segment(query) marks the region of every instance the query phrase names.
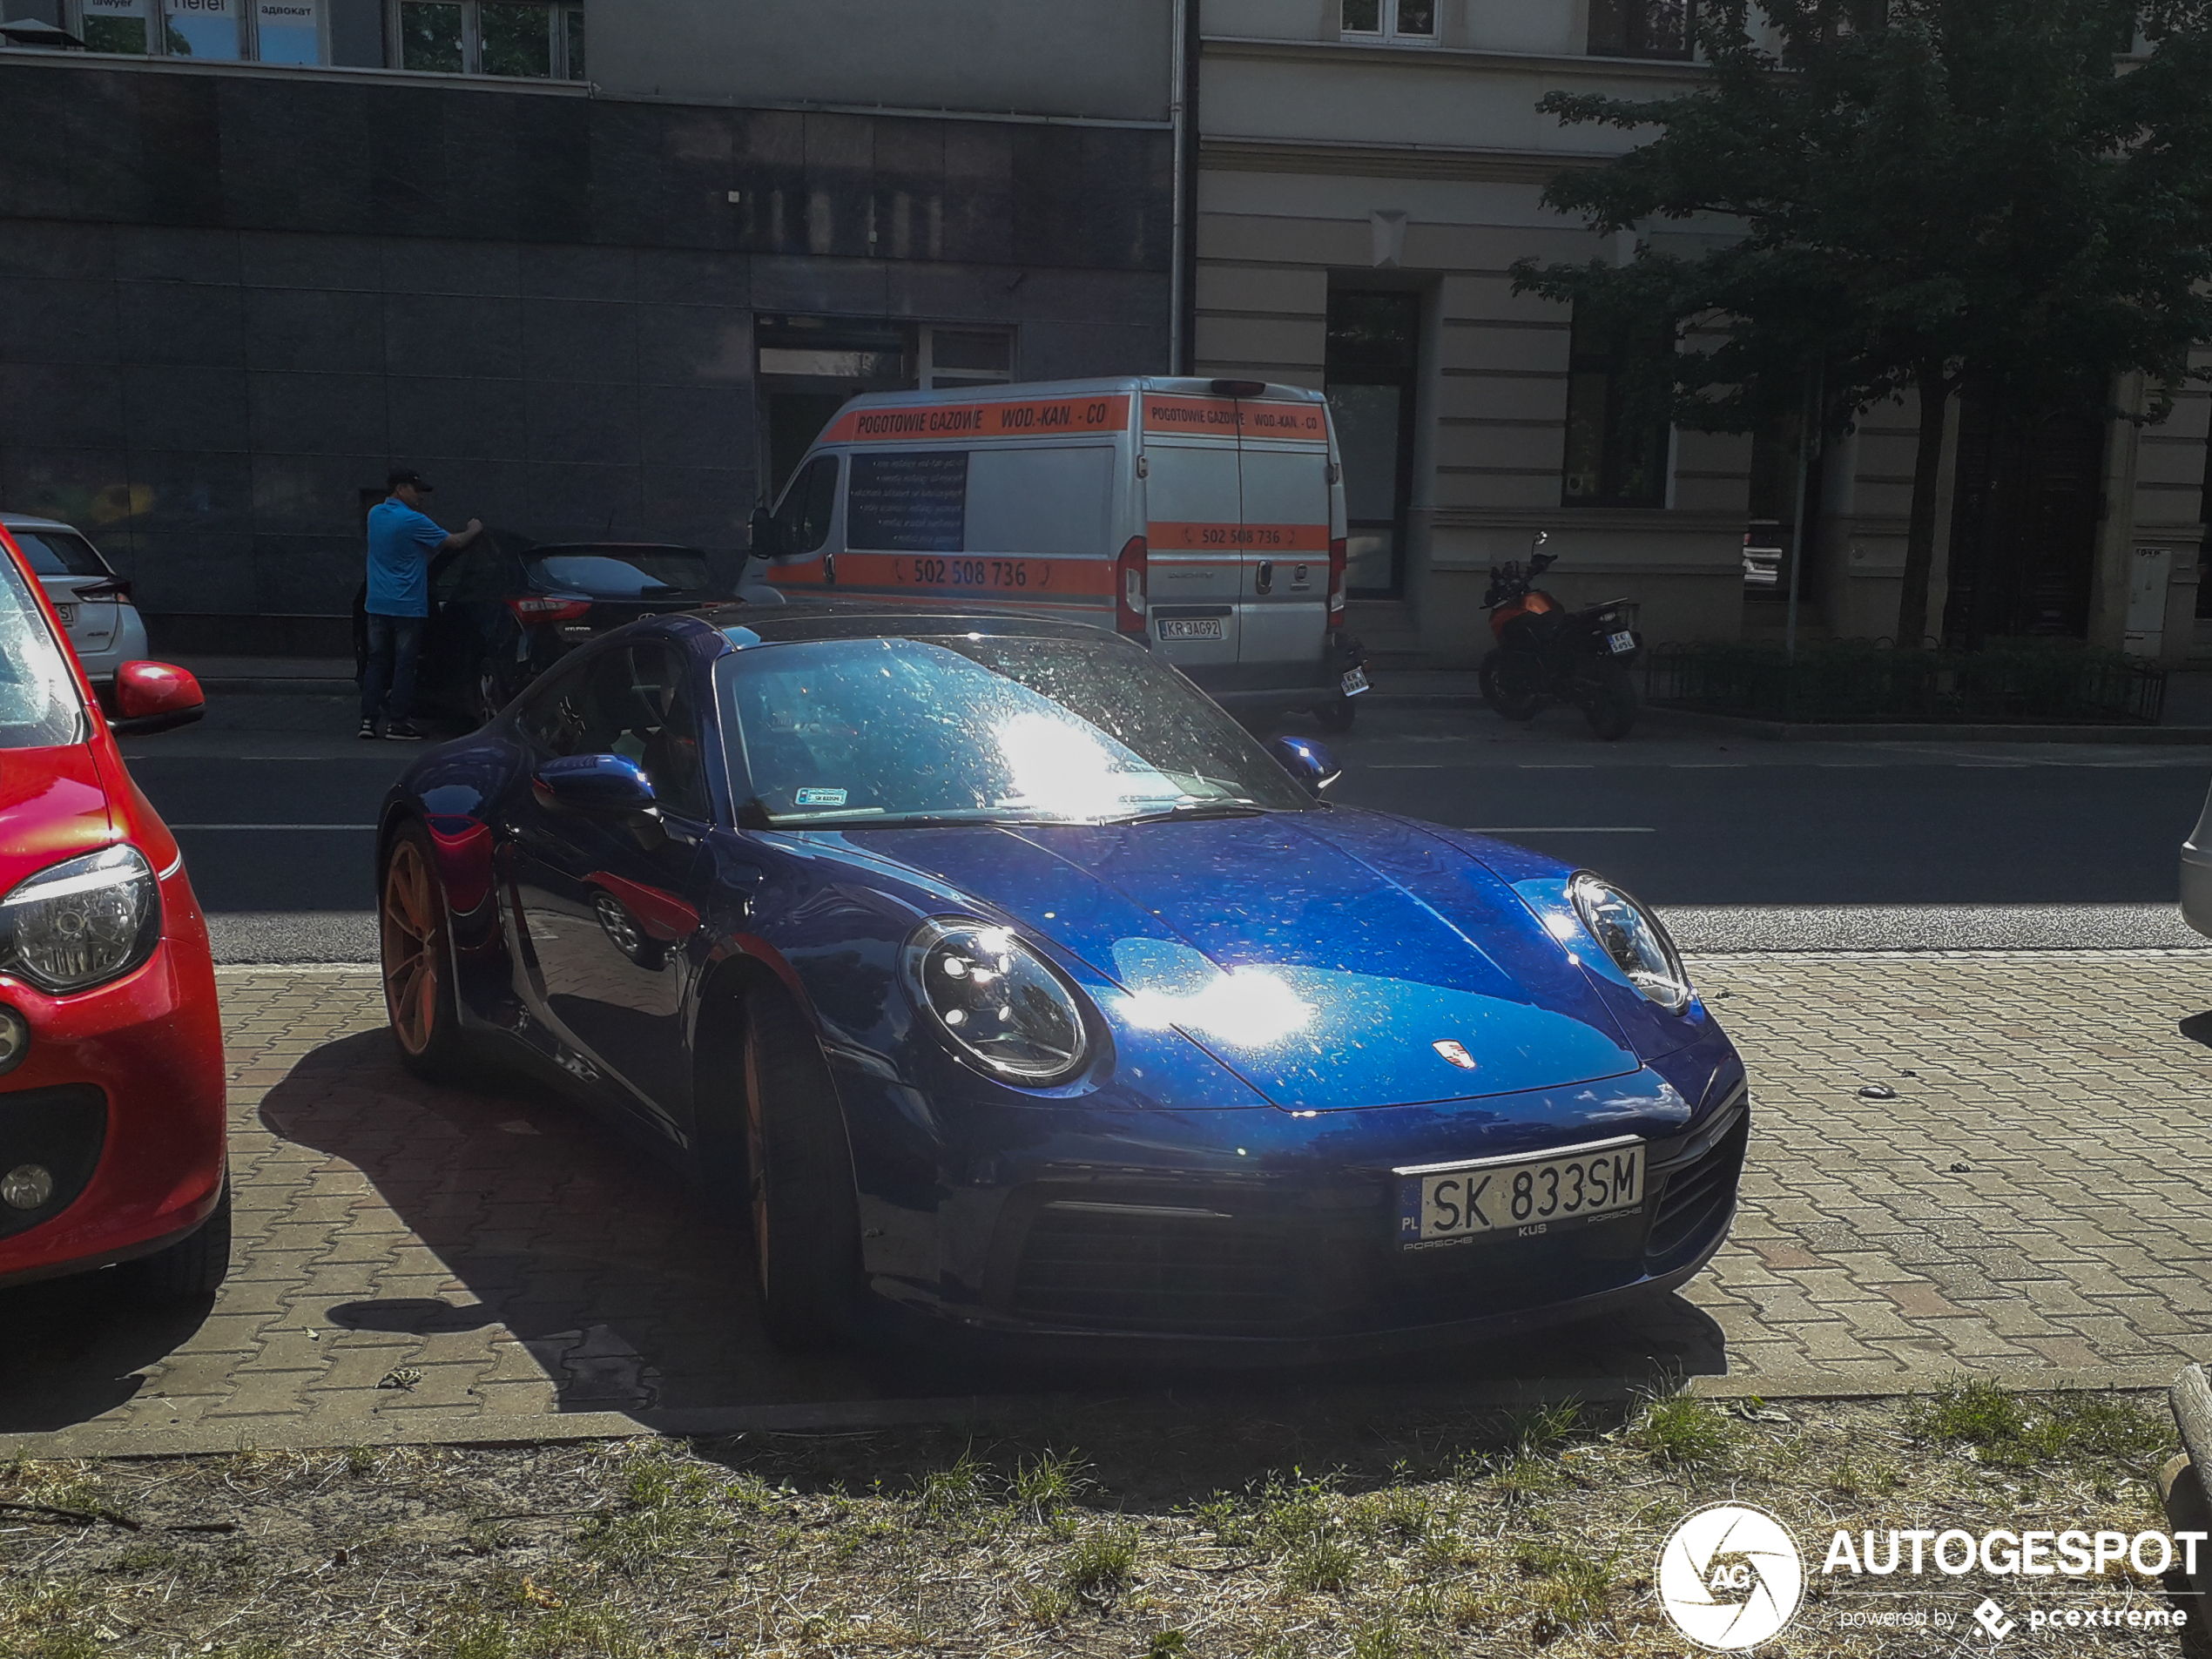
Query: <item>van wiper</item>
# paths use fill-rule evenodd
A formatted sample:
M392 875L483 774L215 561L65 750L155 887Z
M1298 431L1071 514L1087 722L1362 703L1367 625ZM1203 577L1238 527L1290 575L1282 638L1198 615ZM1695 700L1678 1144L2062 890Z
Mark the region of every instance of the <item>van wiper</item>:
M1263 816L1265 809L1246 800L1224 799L1182 802L1173 806L1102 820L1105 825L1116 826L1147 822Z

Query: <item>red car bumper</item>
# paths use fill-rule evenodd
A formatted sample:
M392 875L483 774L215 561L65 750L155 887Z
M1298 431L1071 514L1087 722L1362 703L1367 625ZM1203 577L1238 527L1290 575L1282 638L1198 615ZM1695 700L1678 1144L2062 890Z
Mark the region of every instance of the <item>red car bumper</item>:
M149 1253L192 1232L217 1207L225 1176L226 1078L212 965L206 934L189 894L163 882L172 927L148 962L115 982L65 996L51 996L12 975L0 974L0 1001L21 1013L31 1031L26 1057L0 1082L0 1176L28 1162L50 1169L56 1180L52 1197L27 1213L0 1200L0 1285L86 1271Z

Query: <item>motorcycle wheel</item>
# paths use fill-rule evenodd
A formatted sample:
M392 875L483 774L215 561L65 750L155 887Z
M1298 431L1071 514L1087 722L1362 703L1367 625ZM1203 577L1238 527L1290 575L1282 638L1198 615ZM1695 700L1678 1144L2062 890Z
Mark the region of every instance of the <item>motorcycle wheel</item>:
M1618 663L1609 662L1598 664L1593 683L1586 691L1583 705L1586 716L1595 736L1608 742L1625 738L1634 725L1640 703L1628 668Z
M1540 665L1525 653L1493 649L1482 660L1478 670L1480 687L1485 704L1502 718L1516 722L1531 721L1545 705Z
M1314 718L1323 730L1336 733L1346 732L1352 729L1358 712L1358 704L1352 698L1340 698L1332 702L1316 706L1312 711Z

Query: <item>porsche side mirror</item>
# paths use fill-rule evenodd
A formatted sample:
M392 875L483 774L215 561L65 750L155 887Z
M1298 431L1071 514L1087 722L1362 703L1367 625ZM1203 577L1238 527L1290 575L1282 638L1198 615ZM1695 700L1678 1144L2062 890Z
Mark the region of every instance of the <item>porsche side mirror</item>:
M116 713L108 719L109 731L117 735L145 735L173 729L199 720L206 711L205 695L195 676L180 667L142 659L121 664L116 674L113 698Z
M543 765L533 779L533 792L543 805L559 810L604 816L626 816L651 813L658 808L651 780L636 762L611 752L556 758Z
M1341 769L1325 745L1309 738L1287 735L1276 737L1268 745L1269 752L1298 784L1317 798L1340 779Z

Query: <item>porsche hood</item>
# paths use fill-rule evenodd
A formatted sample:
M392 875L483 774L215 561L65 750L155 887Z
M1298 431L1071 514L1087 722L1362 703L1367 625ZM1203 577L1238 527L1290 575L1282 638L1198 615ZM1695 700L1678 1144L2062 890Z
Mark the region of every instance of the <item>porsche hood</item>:
M1568 949L1548 936L1515 893L1475 858L1406 822L1360 812L1118 826L887 832L868 837L870 848L973 894L1082 961L1111 988L1099 1000L1116 1024L1178 1030L1282 1109L1317 1111L1417 1103L1564 1087L1635 1072L1640 1062Z

